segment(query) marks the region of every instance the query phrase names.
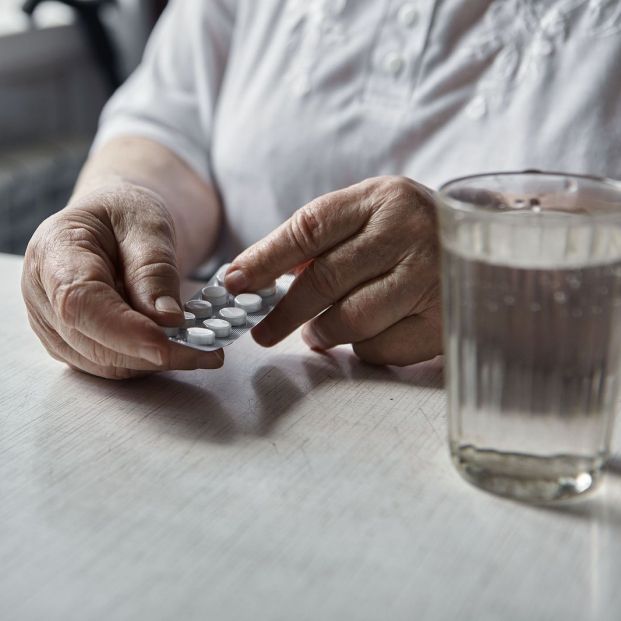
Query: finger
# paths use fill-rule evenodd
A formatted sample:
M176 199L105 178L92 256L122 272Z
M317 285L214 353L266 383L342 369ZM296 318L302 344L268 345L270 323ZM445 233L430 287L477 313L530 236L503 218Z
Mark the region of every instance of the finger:
M356 287L383 274L394 267L401 257L401 249L391 242L391 229L380 229L376 231L366 230L309 263L304 271L295 279L287 293L270 315L253 330L253 336L258 343L264 346L274 345L307 321L339 300L345 298ZM369 246L374 248L373 260L361 260L368 252Z
M183 322L183 314L180 298L180 281L176 260L174 225L170 216L162 205L145 201L140 206L139 218L129 220L115 213L111 214L111 222L118 244L118 252L121 268L125 293L132 307L161 325L170 326L180 326Z
M165 357L165 369L174 370L216 369L223 366L225 357L222 349L206 352L169 341L169 348Z
M243 252L232 263L225 278L225 285L231 293L254 290L267 285L276 278L308 260L318 256L354 234L364 226L371 214L370 205L364 200L365 184L358 184L348 188L324 195L314 200L295 212L292 217L266 237Z
M163 365L156 365L146 360L132 356L125 355L104 346L91 339L75 329L67 329L60 327L58 332L65 342L76 352L101 367L112 367L123 369L150 371L208 369L221 367L223 363L223 355L222 350L218 350L219 353L205 352L178 345L169 341L169 349L163 357Z
M339 344L352 343L372 338L415 312L419 296L409 277L404 270L396 269L362 285L305 325L301 334L310 348L318 350L326 350Z
M52 250L42 269L41 285L58 321L68 328L74 328L99 343L122 354L147 360L158 366L163 365L163 357L168 341L159 327L146 316L130 308L114 288L114 281L104 254L100 255L92 251L90 246L69 243Z
M120 369L148 371L210 369L222 367L224 360L224 355L222 349L212 352L205 352L189 348L167 340L164 349L162 364L158 365L138 357L125 355L111 349L91 339L76 329L67 327L55 318L53 310L47 301L39 299L36 308L31 309L32 314L36 314L38 325L45 326L47 332L55 334L61 340L63 356L65 360L69 355L65 345L78 354L79 358L75 365L86 370L82 357L90 362L89 368ZM55 338L54 343L60 342Z
M153 321L129 307L121 298L117 292L105 283L97 280L85 280L76 279L55 284L47 293L53 307L60 322L69 329L75 329L104 346L123 354L147 360L158 366L164 365L164 352L168 342L164 334Z
M27 285L29 295L25 297L29 320L33 329L41 339L49 353L56 359L66 362L71 350L78 354L70 365L86 371L86 366L90 369L113 367L147 371L156 371L160 368L148 361L119 354L90 339L75 329L67 328L57 319L49 301L37 286ZM82 358L90 362L87 366Z
M430 316L416 315L404 319L372 338L352 344L354 351L361 360L374 364L404 366L431 359L442 353L441 324L438 316Z
M73 369L92 375L108 379L127 379L144 375L149 373L149 371L141 371L133 369L121 368L110 366L102 366L83 356L77 352L64 341L60 335L53 330L49 329L43 331L38 329L37 333L42 343L48 352L55 360L65 363Z

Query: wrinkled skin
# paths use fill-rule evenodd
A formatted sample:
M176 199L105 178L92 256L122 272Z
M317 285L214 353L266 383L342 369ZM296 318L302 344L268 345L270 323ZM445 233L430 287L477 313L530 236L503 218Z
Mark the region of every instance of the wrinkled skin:
M22 290L31 326L52 357L82 371L105 378L120 379L168 369L216 368L223 365L223 352L204 353L169 342L158 325L179 327L184 322L179 302L179 277L176 265L174 225L160 198L153 191L123 183L81 197L65 209L46 220L36 231L27 249L22 279Z
M406 365L432 358L441 352L441 314L439 276L439 255L435 215L431 191L407 178L387 176L370 179L339 191L322 196L300 209L286 222L265 238L247 249L234 260L227 274L225 284L232 293L261 288L283 273L293 270L299 273L288 293L271 315L253 330L254 339L263 346L274 345L304 323L303 338L312 349L325 350L342 343L351 343L356 354L364 361L379 364Z
M270 316L252 331L258 344L272 346L304 323L303 338L314 350L326 350L340 343L350 343L360 359L377 364L406 365L432 358L441 352L438 246L434 210L430 190L403 177L378 177L320 197L298 210L287 222L237 257L227 273L226 286L234 293L261 288L283 273L293 270L299 275L286 296ZM159 326L182 326L173 221L159 196L146 188L128 184L111 186L80 197L40 226L28 246L23 270L22 289L31 325L51 355L74 368L101 377L119 379L167 369L219 368L223 363L223 352L205 353L168 342Z

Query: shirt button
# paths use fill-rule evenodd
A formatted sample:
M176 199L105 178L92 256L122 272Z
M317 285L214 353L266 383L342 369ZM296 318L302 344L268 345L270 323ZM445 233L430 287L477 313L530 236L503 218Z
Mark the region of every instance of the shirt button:
M401 6L398 12L397 17L399 22L404 26L409 28L413 26L416 22L418 18L418 11L414 5L409 3Z
M383 64L385 70L389 73L395 76L399 74L405 65L405 61L403 57L399 53L395 52L390 52L384 57Z

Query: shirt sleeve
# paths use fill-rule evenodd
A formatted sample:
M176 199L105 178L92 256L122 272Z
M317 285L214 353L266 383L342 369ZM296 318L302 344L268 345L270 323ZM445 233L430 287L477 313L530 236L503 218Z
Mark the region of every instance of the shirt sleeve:
M235 0L171 0L148 41L142 61L130 78L120 87L105 106L100 118L99 127L91 152L114 137L128 135L150 138L170 149L183 159L205 180L211 180L210 151L215 106L227 63L235 19Z

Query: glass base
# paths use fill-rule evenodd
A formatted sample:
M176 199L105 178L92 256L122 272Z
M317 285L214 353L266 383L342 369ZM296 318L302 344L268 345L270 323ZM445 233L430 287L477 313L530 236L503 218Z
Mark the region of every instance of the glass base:
M451 445L452 459L459 473L469 482L491 493L527 502L542 503L572 498L594 490L601 481L604 458L600 456L588 459L583 456L561 455L546 457L515 453L500 452L487 449L479 449L471 445Z

